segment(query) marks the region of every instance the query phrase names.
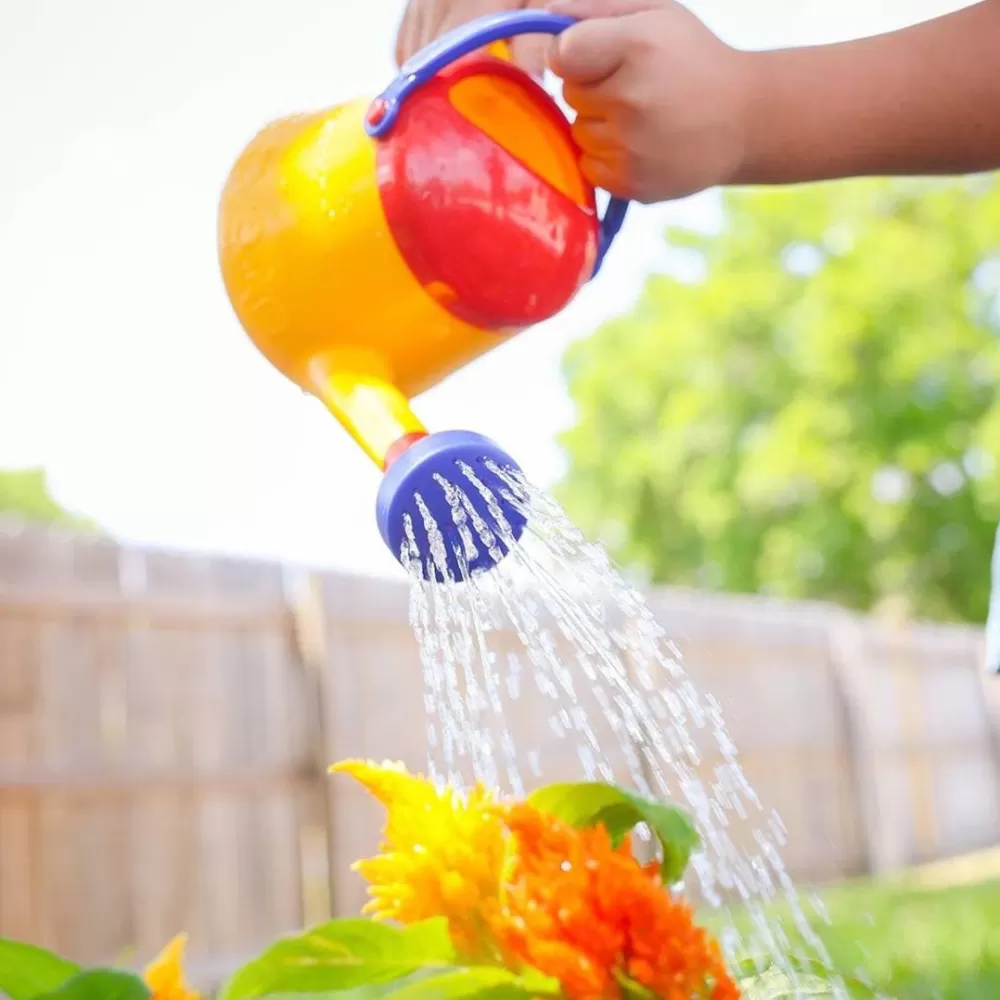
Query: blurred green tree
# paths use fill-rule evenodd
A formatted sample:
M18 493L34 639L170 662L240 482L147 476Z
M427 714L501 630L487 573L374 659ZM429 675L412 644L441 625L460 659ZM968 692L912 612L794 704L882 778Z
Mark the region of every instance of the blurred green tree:
M860 181L787 189L727 192L723 197L724 225L716 234L671 229L666 240L702 274L695 282L653 275L632 311L570 347L563 363L578 419L562 440L569 462L560 497L583 529L602 538L622 564L640 568L654 581L732 591L831 600L860 610L895 602L912 615L981 622L987 610L992 541L1000 506L1000 340L1000 176L979 176L958 181Z
M67 512L53 500L50 494L45 471L41 469L18 469L8 470L0 469L0 516L9 515L33 522L54 523L84 528L91 527L88 523Z

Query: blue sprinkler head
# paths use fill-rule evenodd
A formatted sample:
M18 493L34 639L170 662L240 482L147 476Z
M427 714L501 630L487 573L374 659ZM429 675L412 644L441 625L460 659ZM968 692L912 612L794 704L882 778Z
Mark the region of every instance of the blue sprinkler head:
M456 430L433 433L416 441L387 467L377 495L376 514L381 536L396 558L401 560L409 519L416 548L415 559L425 579L445 580L434 559L427 529L431 518L442 535L447 578L460 582L468 572L492 568L521 536L527 522L511 486L492 467L517 475L521 470L511 457L491 440L473 432ZM465 512L466 537L456 522L456 511ZM493 534L495 542L489 546L482 540L483 524ZM470 469L483 489L471 479L463 467ZM467 544L470 537L475 550L470 554ZM418 496L425 507L421 511Z

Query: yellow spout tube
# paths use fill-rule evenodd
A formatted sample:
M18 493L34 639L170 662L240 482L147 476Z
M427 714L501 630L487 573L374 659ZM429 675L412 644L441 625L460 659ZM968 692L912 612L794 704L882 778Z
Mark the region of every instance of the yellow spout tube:
M426 433L425 427L410 407L408 400L388 379L365 371L335 368L327 372L321 363L314 372L317 394L329 410L367 455L383 469L393 444L412 435Z

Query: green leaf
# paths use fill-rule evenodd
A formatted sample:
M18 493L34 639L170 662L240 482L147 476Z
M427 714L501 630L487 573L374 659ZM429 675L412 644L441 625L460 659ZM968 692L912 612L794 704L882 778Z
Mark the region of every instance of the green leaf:
M31 945L0 938L0 994L5 994L12 1000L31 1000L39 995L57 988L80 971L78 966L44 949Z
M582 828L603 825L615 843L620 842L639 822L645 822L659 841L662 851L662 877L665 884L676 882L682 876L692 852L699 845L699 838L690 816L677 807L644 798L628 790L600 782L554 784L538 789L530 795L528 801L540 810L554 816L575 827Z
M367 986L344 990L329 990L317 992L289 992L269 993L258 1000L380 1000L397 987L397 981L378 984L372 984Z
M130 973L114 970L88 970L70 978L57 988L34 998L34 1000L150 1000L150 990L139 977Z
M455 956L444 918L425 921L402 929L364 919L350 918L331 921L300 934L279 940L253 961L234 974L222 991L218 1000L246 1000L276 993L300 993L348 990L400 979L420 970L444 971L453 965Z
M615 978L623 993L630 1000L657 1000L655 993L640 983L620 972L615 972Z
M86 531L92 530L93 526L88 522L65 510L52 498L46 470L36 468L0 469L0 515L11 514L17 518L41 524L60 524Z
M559 982L534 971L518 974L493 966L475 966L456 970L400 986L390 992L391 1000L473 1000L525 1000L544 995L558 995L560 988Z
M258 1000L380 1000L397 987L395 982L387 983L345 990L332 990L317 992L291 992L269 993Z
M268 993L258 1000L381 1000L402 986L421 981L441 974L441 968L434 967L420 970L407 976L383 982L371 983L348 989L323 990L318 992L282 991L275 993ZM448 965L445 969L452 969Z

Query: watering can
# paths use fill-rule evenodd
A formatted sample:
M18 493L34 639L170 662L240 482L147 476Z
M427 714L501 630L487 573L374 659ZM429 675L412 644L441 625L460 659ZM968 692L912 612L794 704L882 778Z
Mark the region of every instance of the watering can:
M574 20L542 11L520 11L482 17L445 35L415 55L378 97L283 119L266 127L247 146L231 171L220 200L219 251L224 284L240 322L264 357L302 389L320 399L384 473L375 507L381 536L399 559L410 527L423 554L429 547L419 498L442 530L450 576L490 567L522 535L526 515L509 490L509 475L521 471L512 458L491 440L470 431L427 432L408 401L520 331L559 312L598 269L625 216L627 202L613 198L600 219L593 187L583 178L569 123L549 93L496 50L506 39L525 33L559 34ZM459 566L457 528L440 480L462 481L460 469L472 469L485 490L466 489L469 505L497 534L497 545ZM424 576L441 576L426 559Z

